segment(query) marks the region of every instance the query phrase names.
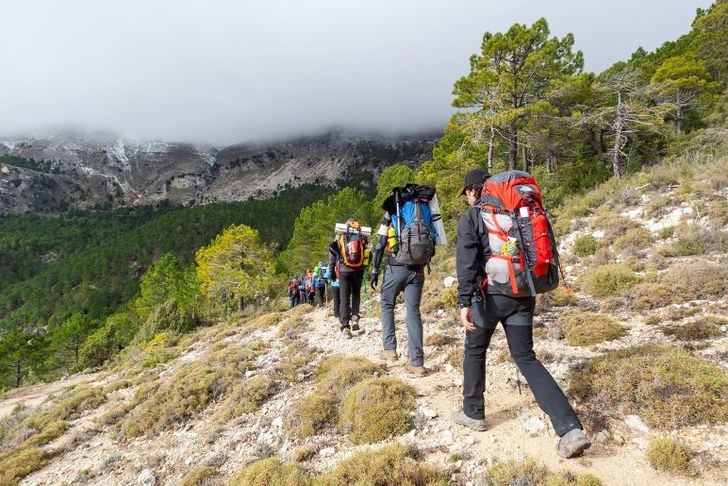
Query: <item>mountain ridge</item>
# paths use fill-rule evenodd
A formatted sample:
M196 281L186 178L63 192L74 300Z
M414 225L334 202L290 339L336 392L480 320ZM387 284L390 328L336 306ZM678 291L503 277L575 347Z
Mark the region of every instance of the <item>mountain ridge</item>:
M105 134L76 134L0 137L0 214L56 214L71 209L101 209L166 202L180 205L239 201L273 196L280 189L312 183L339 187L341 182L371 184L381 170L396 162L415 167L429 158L439 135L432 133L403 135L360 134L333 129L325 133L262 143L240 143L219 147L195 143L132 140Z

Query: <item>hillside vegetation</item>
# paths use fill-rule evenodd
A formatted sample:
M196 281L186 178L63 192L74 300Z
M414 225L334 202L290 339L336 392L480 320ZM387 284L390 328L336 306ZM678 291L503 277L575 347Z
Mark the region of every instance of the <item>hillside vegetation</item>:
M552 37L543 18L530 26L516 24L504 33L486 33L480 52L471 58L471 72L454 83L456 112L430 160L415 170L398 164L381 172L374 197L350 187L303 207L296 220L263 218L270 226L289 220L290 239L281 252L259 231L237 220L220 221L219 233L191 238L191 227L182 224L155 236L173 246L145 254L148 262L126 281L130 290L96 315L72 298L53 300L65 313L50 325L52 312L41 300L53 285L32 287L33 306L20 299L7 299L6 309L38 314L36 319L9 321L0 334L1 359L13 383L33 382L55 370L95 369L100 375L50 396L41 406L29 406L45 388L10 391L1 401L21 405L5 411L0 427L0 482L36 484L70 481L112 484L131 481L194 484L577 484L725 484L728 459L728 213L728 145L725 46L728 2L718 0L709 10L699 11L690 33L649 53L642 50L600 74L582 73L582 54L573 50L573 36ZM538 298L535 334L536 351L574 403L595 444L585 458L564 463L551 453L555 438L509 359L503 332L496 332L487 359L487 433L475 434L451 424L448 413L461 399L462 328L457 318L454 266L453 229L465 202L457 196L465 170L478 166L494 171L518 167L535 173L547 197L569 285ZM370 225L378 221L377 205L394 185L414 181L436 185L451 244L437 250L423 298L428 377L413 379L400 365L386 366L373 358L381 347L376 293L364 295L364 334L342 341L335 320L324 310L303 306L287 310L284 295L289 274L324 259L333 223L351 215ZM36 261L50 249L36 243L20 254L30 279L5 271L21 287L46 266ZM108 258L79 262L82 276L114 261ZM181 254L172 243L181 240L200 245ZM65 290L81 296L78 277ZM107 228L98 220L98 238ZM527 96L513 98L514 87ZM507 57L513 66L494 62Z

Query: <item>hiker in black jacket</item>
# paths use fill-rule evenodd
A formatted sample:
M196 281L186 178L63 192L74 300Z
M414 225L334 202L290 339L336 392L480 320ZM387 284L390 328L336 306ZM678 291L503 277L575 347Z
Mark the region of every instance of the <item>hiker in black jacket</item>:
M496 286L488 285L485 291L481 289L486 278L485 267L490 251L489 237L482 224L478 201L485 181L490 175L485 171L476 169L467 173L461 194L466 196L471 207L461 216L458 226L456 256L458 283L458 299L461 320L466 330L463 369L464 376L462 409L452 412L452 418L456 423L479 431L486 430L484 409L485 374L486 352L498 322L502 323L512 358L525 378L540 408L549 415L554 429L561 438L557 446L558 453L564 457L575 457L589 447L590 443L576 414L556 382L538 359L533 349L532 327L535 303L535 297L514 297L495 293Z

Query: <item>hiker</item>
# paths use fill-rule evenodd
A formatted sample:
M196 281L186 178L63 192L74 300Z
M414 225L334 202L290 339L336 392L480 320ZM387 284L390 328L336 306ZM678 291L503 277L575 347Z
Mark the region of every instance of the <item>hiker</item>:
M461 217L458 225L456 256L460 317L466 331L463 365L463 408L451 413L454 422L478 431L486 430L484 404L486 351L499 321L503 326L511 356L527 382L539 406L550 418L553 426L560 438L557 447L558 454L568 458L577 456L590 446L580 421L561 389L536 356L533 349L533 319L536 294L558 287L558 255L550 226L541 206L540 190L531 176L525 172L511 171L491 177L486 171L476 169L467 173L460 195L465 195L470 207ZM536 233L540 233L540 240L533 241Z
M350 217L345 224L336 224L337 237L331 244L329 248L330 261L329 262L330 274L338 279L339 285L340 303L339 312L340 330L346 338L352 338L352 331L359 331L361 288L365 271L364 260L364 250L367 245L367 235L360 223Z
M293 275L290 280L288 286L288 292L290 307L292 308L297 306L300 302L299 284L299 280L297 276Z
M314 270L314 287L316 295L316 304L320 307L325 307L327 281L326 274L327 266L323 262L319 262L319 263Z
M305 279L305 302L312 306L315 304L314 300L315 292L315 288L314 277L312 269L308 268L306 272Z
M299 280L298 288L299 290L299 297L298 301L300 306L307 303L306 288L305 280L306 278L306 274L305 270L303 270L298 280Z
M434 196L434 188L409 184L404 188L395 188L381 207L386 211L380 222L372 272L370 278L371 286L375 291L379 280L379 267L386 254L386 261L380 299L383 349L379 356L386 361L393 362L398 359L397 344L394 322L394 309L398 295L403 292L406 309L406 323L408 339L409 364L405 367L407 371L416 376L424 376L427 372L424 366L423 333L420 306L425 278L424 270L434 253L436 233L428 203Z
M332 270L330 266L327 266L325 272L325 277L328 282L330 282L330 286L332 295L333 307L332 305L334 317L338 319L340 314L340 303L339 282L335 274L337 270L335 269Z

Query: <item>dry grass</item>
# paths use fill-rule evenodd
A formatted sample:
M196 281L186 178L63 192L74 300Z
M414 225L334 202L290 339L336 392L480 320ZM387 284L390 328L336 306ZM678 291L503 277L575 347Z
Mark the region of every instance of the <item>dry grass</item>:
M231 486L271 486L275 485L286 486L308 486L312 484L311 478L296 464L282 464L277 458L268 458L253 463L247 466L241 471L232 477L228 484Z
M432 465L416 461L417 452L400 445L390 445L379 449L358 451L353 454L347 459L340 462L331 470L324 473L315 479L315 486L342 485L393 485L442 486L449 484L445 472Z
M674 337L680 340L690 341L701 340L719 336L722 334L720 327L707 319L702 320L701 319L691 321L681 325L675 324L659 328L665 335Z
M632 308L638 310L648 310L675 304L681 304L688 301L720 298L728 292L728 269L723 265L700 261L689 263L682 263L671 267L659 276L656 282L642 282L635 285L630 289L629 294Z
M564 329L566 342L572 346L590 346L598 344L605 341L609 341L621 338L627 334L627 329L619 324L613 319L606 315L598 313L575 311L562 315L562 324Z
M567 472L563 473L552 473L544 466L530 459L525 459L520 461L512 460L497 463L487 469L483 483L489 486L519 486L523 485L534 486L601 486L602 482L595 476L590 474L582 474L577 476Z
M14 451L0 457L0 484L11 486L17 485L24 477L44 467L48 459L47 455L41 449L35 448L27 448Z
M601 266L587 272L580 280L586 291L595 297L602 298L612 296L618 296L639 282L639 279L632 270L625 266L620 264L610 264Z
M236 383L242 380L245 372L253 367L253 360L265 352L267 346L259 341L245 346L239 346L228 343L220 343L212 347L203 360L182 366L172 377L161 386L152 389L140 388L135 395L134 402L138 404L131 415L122 423L122 430L127 437L134 437L151 433L156 433L172 427L179 426L206 408L211 401L223 395Z
M728 376L723 369L705 359L695 356L683 349L667 345L649 345L609 352L593 359L580 368L572 371L569 378L571 395L585 401L594 408L622 414L639 414L651 426L663 429L706 423L720 423L728 419Z
M253 463L247 466L233 477L229 484L235 486L325 486L334 485L389 486L400 485L423 486L444 486L449 484L445 472L434 466L415 461L417 451L400 445L391 445L377 449L357 451L348 458L339 462L330 470L317 475L308 474L296 463L282 463L276 458L268 458Z
M425 339L424 344L427 346L433 346L438 347L445 346L451 343L455 340L453 337L446 335L442 333L433 333L435 334L428 335Z
M462 368L462 366L464 355L464 351L462 347L457 347L459 348L454 349L449 353L447 357L446 362L456 369Z
M654 235L648 230L640 226L631 229L621 236L614 240L612 247L623 252L634 253L650 246L654 239Z
M317 383L315 391L301 398L294 407L288 426L301 438L308 437L337 423L339 416L339 408L348 390L357 383L372 377L380 376L385 372L383 367L364 358L355 356L334 356L321 363L317 371Z
M582 258L593 255L601 246L601 240L590 234L585 234L576 238L576 239L572 248L572 253L578 257Z
M187 472L180 482L178 486L203 486L211 483L211 480L218 474L218 470L214 467L210 466L200 466L194 468Z
M689 476L695 474L695 470L692 464L692 458L694 454L687 446L671 438L657 438L650 442L646 453L647 459L651 466L658 470L670 473Z
M224 400L214 418L216 420L224 422L240 416L257 410L261 404L276 393L276 384L270 376L264 374L260 374L251 377L239 384L234 386L228 397Z
M356 444L371 443L380 441L395 435L400 435L410 430L412 426L411 413L415 408L416 391L398 379L390 377L382 377L369 379L356 385L349 391L344 399L339 416L338 427L341 432L348 433L351 441Z

